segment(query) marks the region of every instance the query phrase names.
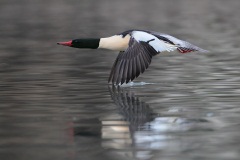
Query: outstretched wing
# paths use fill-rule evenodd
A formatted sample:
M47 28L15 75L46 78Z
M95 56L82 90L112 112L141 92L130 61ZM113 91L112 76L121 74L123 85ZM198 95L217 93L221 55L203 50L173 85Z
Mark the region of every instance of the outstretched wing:
M169 52L177 49L176 45L169 44L159 40L158 38L153 35L147 33L142 31L133 31L129 42L129 47L125 50L127 51L121 51L118 55L113 65L108 81L118 85L119 83L123 84L125 82L127 83L137 77L147 69L151 62L152 57L157 54L163 51L167 51Z
M194 51L204 52L208 52L208 51L194 45L186 41L184 41L170 35L161 33L153 32L149 32L154 35L158 38L162 40L171 44L177 45L178 46L177 50L181 53L196 52Z

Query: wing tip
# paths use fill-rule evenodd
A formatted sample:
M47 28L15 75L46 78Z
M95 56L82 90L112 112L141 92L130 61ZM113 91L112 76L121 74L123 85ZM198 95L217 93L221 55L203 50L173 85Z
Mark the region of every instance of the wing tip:
M200 48L194 49L196 48L190 48L182 47L178 47L177 50L181 53L183 54L192 52L196 52L207 53L211 51Z

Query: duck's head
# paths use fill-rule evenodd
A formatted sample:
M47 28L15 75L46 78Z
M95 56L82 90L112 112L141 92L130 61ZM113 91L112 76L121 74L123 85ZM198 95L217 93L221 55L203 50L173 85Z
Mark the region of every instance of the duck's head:
M100 37L99 39L95 38L96 39L92 38L87 38L89 39L76 39L65 42L58 42L57 44L71 47L78 48L86 48L97 49L99 47Z

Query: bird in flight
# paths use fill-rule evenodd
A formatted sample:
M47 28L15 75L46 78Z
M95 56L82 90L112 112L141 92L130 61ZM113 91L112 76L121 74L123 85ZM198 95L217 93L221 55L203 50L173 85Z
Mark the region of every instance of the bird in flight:
M136 78L148 68L151 62L152 57L159 53L177 51L181 53L186 53L198 51L201 52L209 52L186 41L184 41L167 34L152 31L140 30L129 30L109 37L103 38L94 38L76 39L65 42L59 42L56 44L77 48L81 48L100 49L100 48L112 50L119 51L119 53L112 67L108 81L108 82L113 84L118 85L132 81Z

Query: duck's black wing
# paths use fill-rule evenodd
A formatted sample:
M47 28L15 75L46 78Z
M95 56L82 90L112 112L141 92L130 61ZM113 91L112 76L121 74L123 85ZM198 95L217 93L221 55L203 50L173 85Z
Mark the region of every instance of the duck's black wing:
M152 47L146 42L137 42L134 38L130 38L129 46L127 50L125 51L121 51L118 55L113 65L108 81L117 84L121 83L122 85L124 82L128 83L131 79L131 81L145 71L148 67L151 62L152 56L156 55L158 52L155 51L153 47Z
M175 46L167 44L166 43L161 41L156 37L145 32L139 31L135 31L131 33L131 37L129 43L129 47L125 50L127 51L121 51L117 57L113 65L108 81L118 85L118 84L122 84L125 82L127 83L137 77L147 69L151 62L152 57L157 54L163 51L171 51L177 48Z

